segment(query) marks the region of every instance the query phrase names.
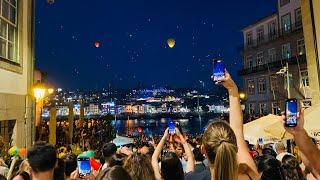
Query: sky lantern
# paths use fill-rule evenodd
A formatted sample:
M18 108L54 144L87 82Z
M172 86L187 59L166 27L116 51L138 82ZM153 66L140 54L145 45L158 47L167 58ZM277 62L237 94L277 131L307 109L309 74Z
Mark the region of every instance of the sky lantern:
M100 47L100 42L98 41L96 41L94 45L97 49L98 48Z
M168 46L171 48L173 48L175 45L175 39L171 38L170 37L167 41Z

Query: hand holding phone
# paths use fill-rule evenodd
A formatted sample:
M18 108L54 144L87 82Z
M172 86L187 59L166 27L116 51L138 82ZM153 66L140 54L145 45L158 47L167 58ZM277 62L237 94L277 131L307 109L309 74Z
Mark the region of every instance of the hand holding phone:
M286 111L285 126L288 127L296 127L297 125L297 120L298 108L297 99L288 99L286 102Z
M222 59L221 61L220 59L218 60L214 60L213 65L213 80L216 81L220 81L225 78L225 65Z
M174 135L176 131L175 130L176 127L174 121L170 120L168 123L168 128L169 134L173 135L173 133Z
M82 178L82 177L90 175L91 171L90 158L88 157L78 157L77 160L79 172L79 177Z

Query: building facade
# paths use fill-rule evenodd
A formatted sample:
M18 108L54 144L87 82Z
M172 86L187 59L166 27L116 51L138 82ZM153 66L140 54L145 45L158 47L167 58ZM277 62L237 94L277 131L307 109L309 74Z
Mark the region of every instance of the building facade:
M300 1L301 0L278 0L278 12L272 14L253 23L242 30L244 39L244 43L242 51L243 63L243 67L239 72L244 81L244 86L247 97L245 104L245 109L246 113L252 116L263 115L270 113L277 114L284 110L285 100L289 97L299 99L302 104L307 105L311 97L310 92L305 50ZM289 79L286 75L286 67L288 63Z
M2 0L0 5L1 9L0 18L0 135L7 146L8 145L16 145L19 147L30 147L32 143L34 129L33 122L33 101L32 91L33 81L34 63L33 59L34 55L34 0Z
M320 102L320 7L320 0L302 0L301 3L303 26L305 41L308 70L310 85L310 89L312 96L312 105L319 104Z

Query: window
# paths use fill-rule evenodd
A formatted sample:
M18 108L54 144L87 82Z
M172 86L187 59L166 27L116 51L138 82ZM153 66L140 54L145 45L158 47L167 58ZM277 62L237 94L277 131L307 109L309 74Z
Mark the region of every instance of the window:
M260 26L257 30L257 43L259 44L263 43L264 39L264 30L263 25L261 28Z
M246 38L247 46L252 46L253 44L253 37L252 32L248 32L246 35Z
M276 23L274 20L272 23L271 21L268 25L268 32L269 40L274 40L276 37Z
M301 55L305 54L305 46L304 39L301 39L297 41L297 51L299 55Z
M290 3L290 0L280 0L280 7L284 6L285 5Z
M273 102L272 105L272 113L276 115L277 115L281 113L280 103L276 102Z
M257 55L257 61L256 65L259 66L263 65L264 64L263 59L263 52L258 52Z
M295 24L296 28L298 28L302 27L302 21L301 8L299 8L295 10Z
M270 85L271 91L279 91L279 87L278 80L276 75L272 75L274 76L270 76Z
M291 58L291 52L290 43L285 43L287 44L283 44L282 47L282 59L287 59Z
M247 81L247 90L248 94L252 94L251 95L255 94L255 87L254 80L250 79L248 80Z
M17 50L17 19L16 21L17 13L17 5L16 0L2 0L0 3L1 12L0 19L0 57L15 62L17 62L17 56L16 58Z
M259 78L258 81L258 92L261 93L265 93L266 91L266 79L264 78Z
M276 52L275 48L270 49L268 50L269 62L273 62L276 61Z
M253 66L253 60L251 55L249 56L247 56L246 61L246 67L248 68L252 68Z
M249 103L251 104L248 104L248 113L251 115L253 115L255 110L255 105L253 103Z
M309 87L309 84L308 71L306 70L302 71L301 72L301 87Z
M290 13L287 14L281 17L282 29L282 33L287 33L291 31L291 17Z
M9 144L13 134L13 130L16 122L15 120L2 120L4 121L0 121L0 138L2 135L2 137L4 141L7 145Z
M265 103L260 103L259 106L260 114L266 114L267 112L267 104Z

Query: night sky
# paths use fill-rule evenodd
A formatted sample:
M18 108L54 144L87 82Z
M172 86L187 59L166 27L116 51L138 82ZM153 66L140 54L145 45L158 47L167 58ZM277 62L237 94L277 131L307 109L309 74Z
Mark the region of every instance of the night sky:
M199 80L204 81L207 87L213 86L210 77L212 73L212 59L219 56L223 57L227 67L237 81L241 82L241 78L237 76L237 72L242 66L239 48L242 42L241 28L259 19L276 11L276 0L221 1L215 0L89 0L55 0L54 4L48 4L46 0L36 0L36 66L42 70L48 73L48 80L53 86L70 89L99 89L107 87L109 83L118 88L134 88L138 86L152 87L169 86L174 88L183 87L195 88L201 86ZM173 38L177 41L175 47L171 49L167 45L167 38ZM96 41L100 42L99 49L94 46Z

